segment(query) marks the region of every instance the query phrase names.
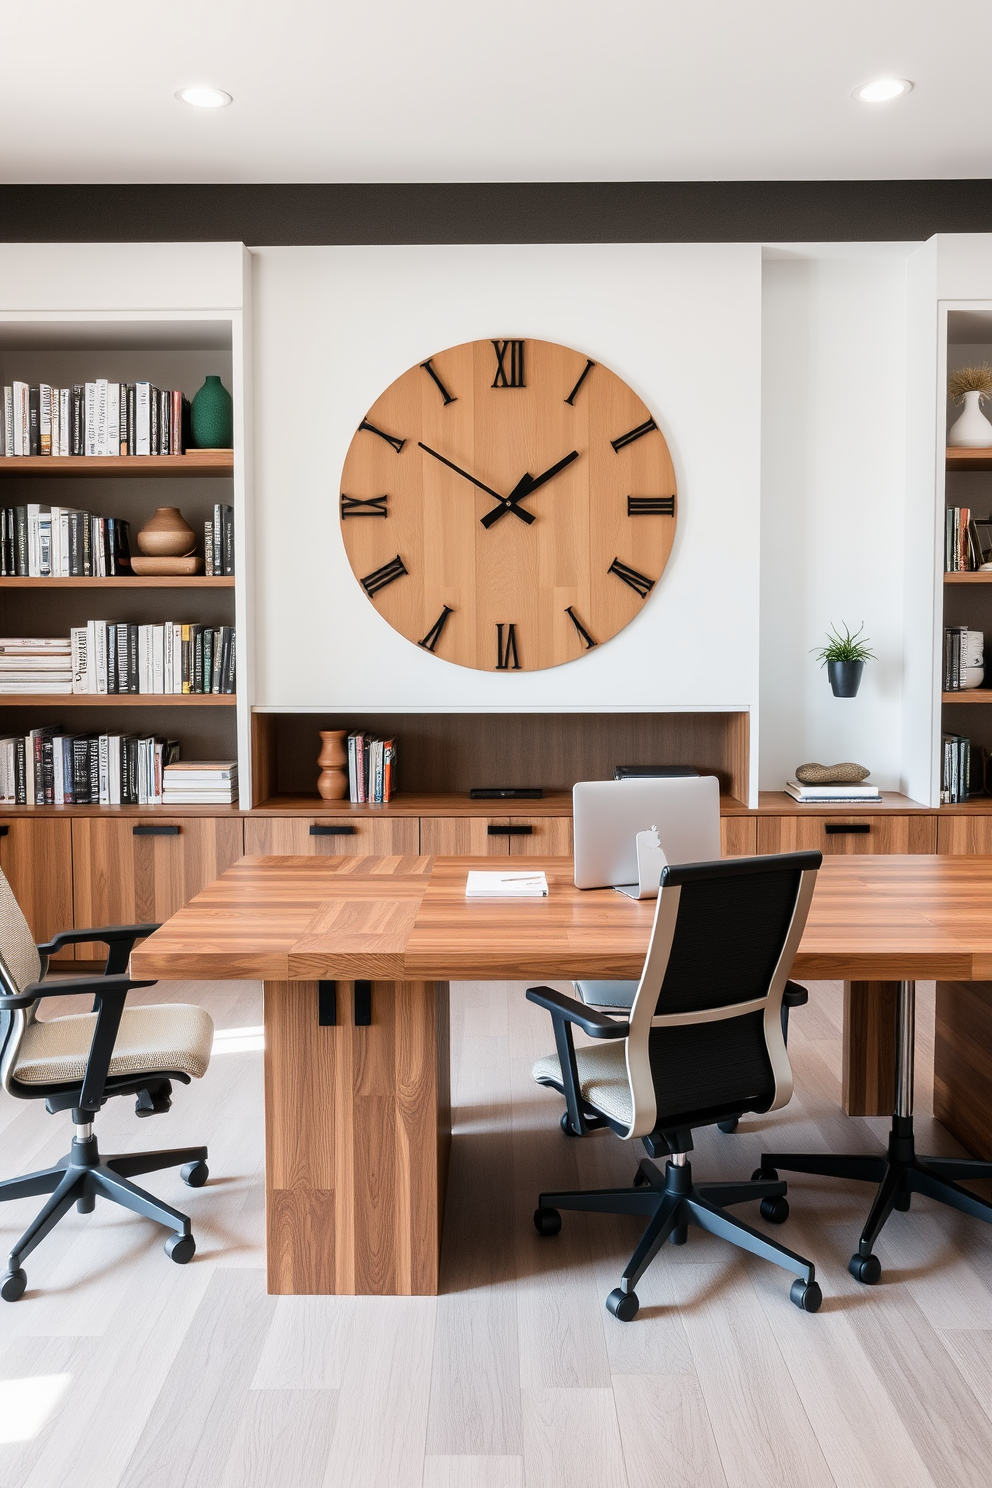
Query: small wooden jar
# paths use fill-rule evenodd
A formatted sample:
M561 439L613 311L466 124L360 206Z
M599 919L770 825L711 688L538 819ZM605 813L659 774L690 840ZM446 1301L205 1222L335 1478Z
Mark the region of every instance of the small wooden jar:
M323 800L344 800L348 795L347 747L347 730L319 731L322 744L317 762L320 769L316 789Z

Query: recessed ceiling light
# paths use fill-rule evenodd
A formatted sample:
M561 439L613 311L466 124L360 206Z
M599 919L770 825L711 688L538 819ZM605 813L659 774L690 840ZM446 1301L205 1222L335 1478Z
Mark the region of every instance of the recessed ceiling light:
M213 87L201 85L195 85L178 90L175 94L176 99L197 108L214 109L225 107L233 102L232 96L228 93Z
M907 79L887 78L879 78L861 85L853 90L853 97L865 103L882 103L891 101L908 93L913 88L913 83Z

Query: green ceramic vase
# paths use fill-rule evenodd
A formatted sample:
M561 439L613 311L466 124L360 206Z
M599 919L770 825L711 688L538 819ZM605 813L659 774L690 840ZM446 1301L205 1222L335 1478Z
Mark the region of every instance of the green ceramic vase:
M193 446L202 449L228 449L233 447L233 407L231 395L224 387L219 376L208 375L203 385L193 397L191 411L191 429Z

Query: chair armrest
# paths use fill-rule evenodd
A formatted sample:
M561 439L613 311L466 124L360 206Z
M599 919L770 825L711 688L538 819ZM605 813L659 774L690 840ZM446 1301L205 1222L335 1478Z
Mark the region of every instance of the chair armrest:
M147 937L162 927L158 924L144 923L145 924L122 925L60 931L47 943L38 945L39 954L52 956L64 946L92 941L98 941L108 944L128 940L132 943L138 939Z
M0 1011L28 1007L41 998L77 995L98 996L107 993L119 992L124 995L133 988L142 988L157 985L155 980L135 980L124 974L112 974L74 978L50 978L30 984L17 995L0 995Z
M789 1008L807 1005L809 998L808 989L790 980L786 982L783 994L783 1004Z
M626 1038L629 1031L628 1020L617 1020L549 987L542 986L526 989L526 999L549 1011L553 1017L560 1017L579 1026L589 1037L605 1039Z

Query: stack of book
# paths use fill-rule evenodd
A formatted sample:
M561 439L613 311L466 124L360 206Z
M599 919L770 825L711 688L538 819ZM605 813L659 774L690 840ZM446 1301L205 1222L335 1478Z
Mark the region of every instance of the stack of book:
M943 658L942 691L968 690L980 685L983 679L984 659L984 633L964 626L943 628Z
M71 647L69 640L61 638L0 638L0 694L67 694L73 692L73 681Z
M977 548L970 508L948 507L945 512L944 572L969 571L978 567L983 560Z
M32 729L27 735L0 738L0 801L18 805L151 805L163 803L163 773L166 766L179 757L179 743L175 740L113 733L93 735L67 733L61 724Z
M169 764L164 771L164 804L236 804L238 799L237 761L221 761L185 761Z
M347 742L348 753L349 797L353 803L383 804L390 801L396 789L396 768L397 756L395 739L383 740L359 731L349 734Z
M940 800L942 804L953 804L968 800L970 792L971 756L971 744L968 738L954 734L943 734L942 739L942 774Z
M229 505L214 504L212 519L205 521L204 528L205 575L234 575L234 536L233 507Z
M190 405L181 390L164 390L147 381L127 384L100 379L66 388L15 382L3 388L3 416L0 431L0 456L118 456L183 454L187 448Z
M788 793L799 802L807 804L854 803L868 803L881 801L882 797L877 786L865 783L836 783L820 785L808 785L793 781L788 781L785 788Z
M131 572L129 523L124 519L101 517L85 511L38 504L0 509L0 575L27 577L108 577Z
M236 637L234 628L172 622L144 625L92 621L71 630L71 691L83 694L234 694L236 683Z

